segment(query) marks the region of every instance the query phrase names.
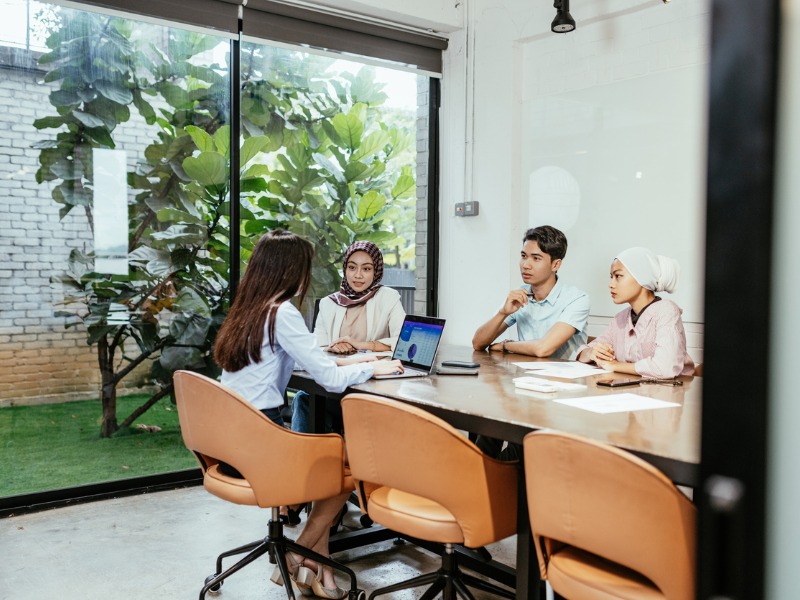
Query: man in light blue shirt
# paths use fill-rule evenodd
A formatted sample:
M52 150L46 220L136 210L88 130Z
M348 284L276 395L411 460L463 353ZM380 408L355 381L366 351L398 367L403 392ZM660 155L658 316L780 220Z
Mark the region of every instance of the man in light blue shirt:
M503 305L494 316L477 330L473 338L473 347L479 351L486 350L535 356L574 359L578 348L587 342L586 328L590 307L589 297L586 293L559 280L557 274L567 250L567 240L562 232L551 226L540 226L527 231L523 239L520 262L520 269L524 286L510 291ZM485 454L504 460L519 460L523 449L520 445L484 436L477 436L476 444ZM493 341L511 326L516 324L519 340Z
M520 262L520 269L524 286L510 291L503 305L494 316L477 330L473 338L473 347L477 350L489 350L543 357L574 359L577 349L587 341L586 327L590 308L589 298L586 293L559 280L557 274L567 250L567 240L562 232L551 226L540 226L527 231L523 239ZM515 323L517 327L519 340L505 340L498 342L493 341Z

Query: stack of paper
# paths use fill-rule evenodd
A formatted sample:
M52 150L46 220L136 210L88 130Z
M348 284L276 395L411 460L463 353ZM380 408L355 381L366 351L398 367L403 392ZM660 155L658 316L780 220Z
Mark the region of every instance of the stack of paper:
M523 389L540 392L549 393L553 393L563 391L577 391L586 389L586 385L580 384L554 381L537 377L527 376L519 377L513 379L516 387Z
M533 361L531 362L515 362L514 365L527 371L534 371L536 375L551 377L557 377L567 379L574 379L593 376L598 374L612 372L607 370L583 363L578 362L556 361Z

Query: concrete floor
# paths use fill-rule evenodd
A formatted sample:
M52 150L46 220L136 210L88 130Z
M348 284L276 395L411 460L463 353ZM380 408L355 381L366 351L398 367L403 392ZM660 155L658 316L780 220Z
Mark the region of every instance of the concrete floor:
M188 599L197 598L206 576L213 572L216 556L220 552L264 536L268 513L255 507L239 506L217 499L199 487L181 489L90 503L0 519L0 600L108 600L141 598ZM398 545L386 542L337 554L334 558L346 563L356 572L360 587L368 591L438 568L440 558L410 544ZM227 579L218 598L222 600L275 600L287 598L284 589L268 581L273 568L264 557ZM516 546L514 537L488 547L494 559L513 566ZM342 525L359 528L357 507L351 506ZM393 594L392 599L409 600L419 597L424 589ZM290 537L296 537L299 528L285 529ZM476 592L476 598L482 599L490 596ZM340 585L344 586L345 578L339 577Z

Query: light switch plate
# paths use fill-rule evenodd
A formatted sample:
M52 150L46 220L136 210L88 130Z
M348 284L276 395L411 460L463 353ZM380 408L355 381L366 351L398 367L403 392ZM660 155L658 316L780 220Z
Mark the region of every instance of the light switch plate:
M468 201L468 202L455 203L455 216L459 217L474 216L479 214L479 201Z

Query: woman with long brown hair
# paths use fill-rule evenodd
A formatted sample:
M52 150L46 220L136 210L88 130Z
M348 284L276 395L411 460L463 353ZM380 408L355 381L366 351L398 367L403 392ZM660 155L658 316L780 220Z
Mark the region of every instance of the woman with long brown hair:
M223 370L221 382L240 394L276 423L283 426L280 413L286 387L295 364L305 370L325 389L334 393L343 392L348 386L364 382L375 374L402 372L400 361L375 361L373 355L334 360L324 354L318 344L316 336L309 331L301 314L291 301L295 296L302 303L310 284L313 246L307 241L285 230L274 230L261 238L256 245L227 317L220 330L215 343L215 358ZM347 493L330 499L315 501L305 527L296 542L327 556L330 526L347 497ZM301 592L329 598L343 598L347 592L337 586L332 571L291 554L288 558L290 573ZM280 583L280 572L275 572L272 579Z

